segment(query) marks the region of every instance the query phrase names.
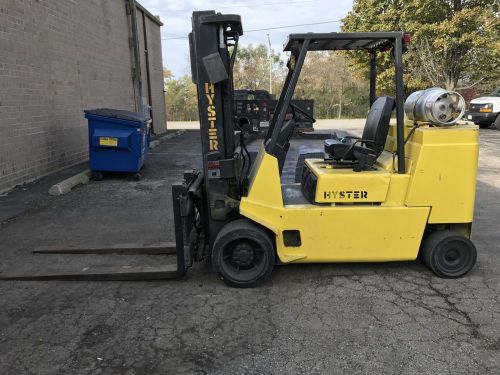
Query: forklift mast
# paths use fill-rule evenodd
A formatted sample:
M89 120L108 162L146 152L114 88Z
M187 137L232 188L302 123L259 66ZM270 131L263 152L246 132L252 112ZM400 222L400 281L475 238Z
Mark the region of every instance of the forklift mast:
M243 34L240 15L221 14L214 11L199 11L192 14L192 31L189 36L191 67L193 83L197 85L197 90L203 166L202 173L195 178L202 179L201 188L201 204L203 227L207 242L210 246L221 227L236 215L241 192L241 168L237 150L239 146L239 132L235 131L234 118L234 101L232 72L239 36Z

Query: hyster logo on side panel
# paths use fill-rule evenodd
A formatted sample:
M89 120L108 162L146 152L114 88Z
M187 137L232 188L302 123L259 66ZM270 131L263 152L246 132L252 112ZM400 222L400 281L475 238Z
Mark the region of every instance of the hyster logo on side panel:
M325 191L324 194L324 199L367 199L367 196L368 192L366 191Z
M218 151L218 141L216 123L216 111L214 103L215 89L213 83L205 83L205 93L208 101L207 112L209 124L208 134L209 140L209 147L210 151Z

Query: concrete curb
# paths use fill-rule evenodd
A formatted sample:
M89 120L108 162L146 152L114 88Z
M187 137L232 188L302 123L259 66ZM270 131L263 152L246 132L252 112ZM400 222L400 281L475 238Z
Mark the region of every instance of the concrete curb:
M186 133L186 130L178 130L178 131L164 135L155 140L151 141L150 144L149 148L152 149L156 148L157 147L163 142L178 136L182 135Z
M186 133L186 130L178 130L178 131L164 135L165 136L160 137L160 142L166 141L168 140L184 134Z
M75 186L88 183L91 177L91 170L86 170L73 176L54 185L50 188L48 192L50 195L57 196L65 194L71 191Z
M158 140L154 140L150 142L149 148L152 149L153 149L160 145L160 141Z

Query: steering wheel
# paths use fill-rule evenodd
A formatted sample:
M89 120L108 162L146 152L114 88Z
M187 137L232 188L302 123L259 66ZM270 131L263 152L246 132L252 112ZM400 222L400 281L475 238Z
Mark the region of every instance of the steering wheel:
M295 110L302 114L305 117L313 123L317 122L316 121L316 119L314 118L301 108L296 105L297 104L290 103L290 105L295 116Z

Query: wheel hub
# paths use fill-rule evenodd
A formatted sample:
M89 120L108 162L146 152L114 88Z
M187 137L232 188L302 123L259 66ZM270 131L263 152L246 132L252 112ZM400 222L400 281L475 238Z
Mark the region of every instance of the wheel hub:
M452 263L458 260L459 258L459 254L457 250L455 249L451 249L445 254L445 258L447 261Z
M238 265L242 267L245 267L250 265L254 260L254 252L253 250L249 245L245 244L240 244L238 245L237 245L233 252L233 261Z

